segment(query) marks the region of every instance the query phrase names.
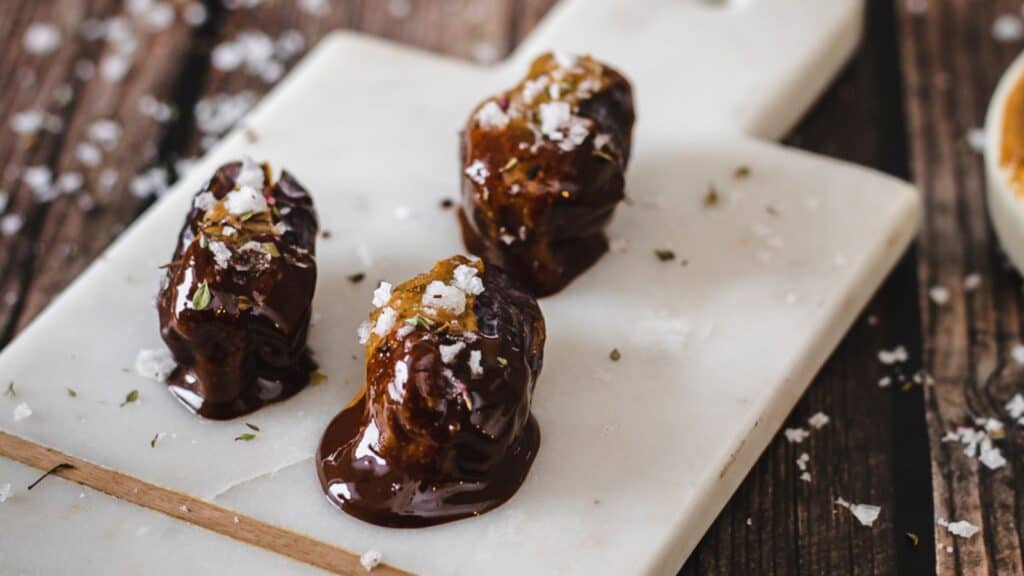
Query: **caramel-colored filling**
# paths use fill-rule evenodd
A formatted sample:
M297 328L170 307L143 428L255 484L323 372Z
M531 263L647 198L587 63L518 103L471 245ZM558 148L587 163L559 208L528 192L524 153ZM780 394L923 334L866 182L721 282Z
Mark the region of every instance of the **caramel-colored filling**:
M1017 81L1005 103L1000 148L999 165L1004 170L1009 185L1015 196L1024 196L1024 77Z

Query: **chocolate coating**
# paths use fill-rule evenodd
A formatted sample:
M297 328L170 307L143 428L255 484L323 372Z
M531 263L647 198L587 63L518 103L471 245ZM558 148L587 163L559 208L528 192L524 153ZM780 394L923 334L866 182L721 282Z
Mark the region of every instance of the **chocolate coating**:
M535 299L498 268L459 257L439 262L432 271L395 287L389 301L371 316L374 330L394 317L393 325L368 334L366 382L358 397L327 426L317 454L319 479L330 501L351 515L377 525L406 528L428 526L477 515L499 506L513 495L524 480L540 445L540 431L529 409L535 382L541 370L545 337L544 321ZM480 272L483 291L478 294L465 293L465 310L459 311L457 301L449 309L431 308L430 283L448 283L459 266Z
M624 174L629 158L634 114L630 84L619 72L588 57L571 58L547 53L535 60L523 82L506 92L483 102L470 116L462 138L463 196L459 216L466 248L489 262L499 265L541 297L558 291L597 261L609 248L604 232L618 203L624 198Z
M268 167L236 162L222 166L195 198L161 288L157 302L162 337L179 365L168 378L169 390L190 409L207 418L228 419L247 414L267 404L289 398L305 386L316 367L307 348L306 341L317 274L314 252L318 224L310 195L287 171L271 186ZM256 178L257 187L249 187L265 201L267 209L235 215L229 208L252 204L229 204L226 197L237 190L241 171L247 170L247 183Z

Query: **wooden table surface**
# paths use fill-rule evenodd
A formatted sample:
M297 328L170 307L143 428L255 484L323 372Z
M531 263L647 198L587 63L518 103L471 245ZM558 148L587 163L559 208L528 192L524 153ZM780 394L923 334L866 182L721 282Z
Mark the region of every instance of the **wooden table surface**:
M1007 417L1003 405L1023 387L1024 368L1010 352L1022 340L1021 277L1007 267L986 217L982 159L968 144L967 134L982 124L987 101L1002 70L1022 48L1019 0L868 0L863 48L786 142L798 147L872 167L914 181L925 195L924 231L794 409L786 426L801 426L817 411L832 421L799 446L776 437L704 538L680 574L1022 574L1024 541L1024 432ZM237 108L272 88L277 61L287 69L326 32L337 27L357 29L468 59L490 61L510 52L556 0L254 0L154 3L113 0L0 0L0 221L0 346L17 334L139 214L165 186L227 126ZM1005 437L996 441L1009 463L996 471L985 469L956 443L941 442L946 431L990 416L1007 422ZM252 48L276 40L280 56L232 68L233 43L240 39ZM833 502L838 498L881 506L879 521L866 528ZM982 529L972 538L953 537L936 519L968 520ZM878 350L905 346L910 360L899 367L878 362ZM806 451L811 482L801 481L796 459ZM951 297L941 305L928 296L933 287L947 288ZM963 282L971 275L981 281L975 289ZM55 187L64 190L52 199L45 193Z

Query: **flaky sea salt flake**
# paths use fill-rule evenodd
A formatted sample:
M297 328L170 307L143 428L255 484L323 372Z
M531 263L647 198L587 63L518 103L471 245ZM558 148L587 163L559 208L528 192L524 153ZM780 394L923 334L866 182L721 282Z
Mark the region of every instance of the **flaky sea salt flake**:
M53 53L61 44L62 36L60 31L55 25L45 22L35 22L27 28L23 37L23 45L27 52L38 55Z
M814 414L808 419L808 423L815 429L820 429L826 425L830 422L830 417L823 413L819 411Z
M784 430L784 434L788 442L795 444L801 444L806 438L810 436L810 432L802 428L788 428Z
M372 571L381 564L383 556L381 552L374 550L368 550L360 556L359 560L362 567L368 571Z
M135 362L135 370L137 374L146 378L159 382L165 382L168 376L172 373L176 366L176 362L168 349L161 348L159 349L143 349L138 352Z
M962 538L969 539L980 531L980 528L964 520L951 522L945 526L949 533Z

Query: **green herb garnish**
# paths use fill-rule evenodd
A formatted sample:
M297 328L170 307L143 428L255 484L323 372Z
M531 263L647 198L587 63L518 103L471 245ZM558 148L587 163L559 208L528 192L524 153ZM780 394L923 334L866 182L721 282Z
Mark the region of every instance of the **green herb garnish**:
M248 428L257 432L261 429L257 426L248 422L244 423Z
M252 433L244 433L234 438L235 441L250 441L255 439L256 435Z
M750 175L751 171L750 167L745 165L741 165L736 168L733 175L735 179L745 179Z
M908 539L912 546L918 546L920 540L918 534L911 532L906 532L905 535L907 539Z
M354 284L358 284L365 279L365 273L360 273L351 274L347 277L348 281Z
M67 395L70 397L77 397L77 393L74 389L70 388L66 388Z
M405 322L411 326L423 328L429 330L433 328L434 322L428 318L418 314L413 317L405 319Z
M314 370L310 375L308 385L313 386L317 385L327 380L327 375L323 371L319 370Z
M151 440L150 443L151 448L155 448L157 442L161 435L161 433L156 433Z
M202 282L197 288L192 298L192 305L195 310L204 310L210 303L212 296L208 285L206 282Z
M139 397L139 393L138 390L131 390L126 396L124 400L120 405L120 407L124 407L126 405L137 401Z

